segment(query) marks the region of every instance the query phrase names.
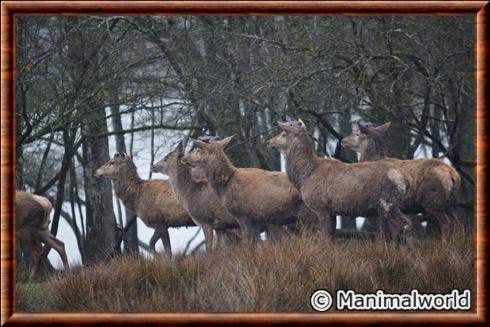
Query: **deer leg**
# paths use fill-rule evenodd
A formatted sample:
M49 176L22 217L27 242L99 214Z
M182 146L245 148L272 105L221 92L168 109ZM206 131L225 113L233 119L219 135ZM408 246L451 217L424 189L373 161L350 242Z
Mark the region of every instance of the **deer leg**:
M426 219L424 216L418 215L409 215L409 218L411 222L411 226L415 235L421 235L424 233L424 229L422 223Z
M16 233L18 239L22 245L22 252L25 258L27 250L29 252L32 258L32 262L30 264L30 273L26 280L32 279L36 275L42 254L42 244L36 239L36 235L30 231L26 229L22 229L17 230Z
M159 234L160 232L160 238L162 241L164 248L165 252L170 259L172 257L172 253L170 239L168 229L164 224L161 225L163 225L160 229Z
M240 225L242 241L250 247L252 247L255 245L256 241L257 234L252 222L247 218L243 219L239 219L239 225Z
M441 227L439 222L434 217L430 217L427 221L427 234L435 238L440 238L441 236Z
M379 215L374 219L377 219L378 225L377 233L378 239L388 241L390 240L389 225L389 221L388 223L389 217L384 213L383 213Z
M375 219L377 220L378 224L378 230L377 235L379 240L390 241L391 237L390 228L390 221L389 223L390 216L386 207L382 206L378 211L378 215Z
M335 235L336 223L336 215L331 215L329 212L325 211L326 212L316 212L319 221L320 227L320 229L323 233L325 235L329 238L333 240Z
M442 212L427 212L429 217L428 222L428 234L436 238L441 238L443 234L447 233L449 218Z
M33 259L33 263L31 271L29 278L31 280L34 278L37 272L41 262L42 258L42 254L43 250L41 242L33 235L32 236L28 241L28 246L30 249L32 253Z
M20 249L23 257L26 258L27 256L26 251L28 247L30 252L31 251L29 247L29 240L31 236L30 237L31 234L27 231L23 229L20 229L16 231L16 236L18 241L17 245L20 246ZM17 262L21 259L17 258Z
M453 231L454 227L453 222L450 218L444 211L441 211L434 214L434 215L439 224L441 234L446 236L450 234Z
M336 215L329 215L327 219L327 225L328 233L331 235L332 239L333 239L335 235L337 219Z
M387 218L387 224L389 228L389 232L390 238L398 243L404 242L404 237L408 235L411 231L411 222L396 206L395 208L391 207L388 213Z
M203 230L205 241L206 251L207 253L212 252L213 244L213 230L211 226L206 224L201 226Z
M375 216L368 216L370 217L365 217L365 219L361 228L361 230L368 232L378 233L378 235L381 233L379 233L382 228L380 225L379 217Z
M44 243L53 248L57 251L61 258L65 269L66 271L69 267L69 266L66 254L65 247L63 242L59 240L47 230L46 230L39 233L39 236Z
M149 242L149 247L150 249L153 254L156 254L156 250L155 247L157 242L160 238L160 234L158 230L159 229L155 229L155 230Z
M219 246L224 248L230 246L236 245L240 242L240 238L238 234L237 235L238 230L236 231L233 229L229 229L225 230L221 229L217 229L216 232Z
M252 243L251 242L252 246L255 246L260 239L260 232L258 226L255 224L253 223L249 226L251 239Z
M227 240L226 238L227 236L225 230L220 229L216 229L216 236L213 240L213 250L217 249L218 248L225 248L227 244Z
M282 226L275 225L269 224L267 227L267 239L273 242L275 242L279 241L283 232Z
M397 219L401 213L399 209L390 201L382 197L379 202L378 212L380 232L379 236L384 237L385 241L389 241L397 237L396 234L401 231L401 224L399 227Z

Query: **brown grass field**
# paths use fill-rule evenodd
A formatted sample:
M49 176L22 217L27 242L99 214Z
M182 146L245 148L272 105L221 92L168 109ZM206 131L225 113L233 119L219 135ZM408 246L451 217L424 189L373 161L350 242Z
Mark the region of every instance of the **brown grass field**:
M373 292L379 289L389 292L408 292L415 288L424 293L435 292L448 293L454 289L470 289L475 299L474 245L470 234L460 232L440 239L424 238L413 239L408 245L397 246L380 240L372 241L359 239L330 241L320 236L293 236L284 238L278 243L264 242L252 250L242 246L219 251L209 255L201 252L191 256L182 257L177 254L171 262L163 256L151 259L139 257L119 257L107 262L87 267L76 267L67 272L53 276L43 283L18 283L16 287L16 311L36 312L55 311L144 312L194 311L213 312L312 312L309 302L312 292L320 288L329 290L333 294L336 289L351 289L361 292Z

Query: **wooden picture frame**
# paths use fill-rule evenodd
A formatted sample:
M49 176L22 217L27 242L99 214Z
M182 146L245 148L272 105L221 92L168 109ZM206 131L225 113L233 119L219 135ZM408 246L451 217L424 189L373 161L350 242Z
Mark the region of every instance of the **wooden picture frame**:
M140 2L124 1L4 1L1 5L1 64L2 68L1 83L1 323L26 324L68 323L72 324L91 323L221 323L351 323L427 323L431 322L446 323L485 323L487 312L486 278L487 274L487 212L486 193L488 141L487 131L488 53L488 1L482 1L344 1L225 1L168 1L162 2L144 1ZM45 15L128 15L145 13L168 15L289 15L293 14L306 15L389 15L475 15L475 72L476 168L477 180L475 193L476 221L475 226L476 272L476 312L462 313L389 313L385 312L367 313L223 313L146 313L126 314L104 313L15 313L14 282L14 210L15 138L14 92L15 64L15 16L20 14Z

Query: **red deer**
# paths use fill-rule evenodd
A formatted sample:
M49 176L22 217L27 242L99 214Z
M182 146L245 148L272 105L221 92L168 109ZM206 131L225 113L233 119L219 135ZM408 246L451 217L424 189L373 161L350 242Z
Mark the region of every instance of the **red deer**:
M389 163L363 163L347 164L334 159L317 157L304 124L300 121L286 123L279 123L282 132L268 141L266 145L277 149L285 156L287 174L291 182L298 190L307 206L317 214L328 235L333 235L335 223L334 215L361 216L378 216L384 222L383 226L388 226L391 233L385 235L398 240L402 232L409 224L408 219L401 213L399 206L406 194L408 186L403 174Z
M360 153L360 161L374 161L381 160L388 161L394 164L398 167L407 175L410 186L408 194L401 207L403 212L409 214L414 214L423 213L429 220L429 224L432 223L436 235L440 235L441 229L447 227L451 224L450 215L448 211L451 202L459 188L461 182L460 177L456 170L437 159L431 159L401 160L393 158L387 158L383 137L392 123L388 122L380 126L368 126L359 124L360 132L355 132L343 139L341 143L343 146Z
M267 171L254 168L238 168L234 166L224 152L224 147L231 141L232 136L222 140L209 143L199 140L195 140L193 149L183 158L183 162L206 172L206 177L210 185L221 200L224 206L238 221L241 231L243 241L247 241L249 245L255 244L259 228L265 224L282 225L296 222L299 215L306 210L299 194L289 182L285 173Z
M69 266L63 242L59 240L49 231L50 215L52 208L51 202L45 197L22 191L16 190L16 232L17 238L21 241L23 245L31 250L33 257L33 263L29 279L34 278L36 274L42 259L43 251L42 242L54 249L58 252L62 260L65 270L69 268Z
M292 233L303 232L310 232L316 229L318 222L314 213L309 210L306 206L302 206L303 210L297 216L298 220L293 224L284 225L264 224L260 225L260 232L265 231L267 236L267 240L277 241L287 233L292 232ZM192 176L196 178L207 182L206 179L205 173L202 168L194 167L192 170ZM208 143L216 142L222 139L218 136L202 136L197 139ZM230 233L225 233L226 236L230 235Z
M206 251L211 251L213 244L213 228L216 229L219 243L226 239L225 229L238 227L237 221L234 218L224 207L218 197L210 187L205 179L196 180L193 178L190 166L183 163L184 151L183 143L181 141L173 152L168 154L151 168L153 172L157 172L167 175L174 191L179 201L191 216L196 225L201 226L205 237Z
M116 154L114 158L110 160L96 170L95 175L99 177L103 177L113 179L115 192L118 198L120 198L125 206L139 217L144 223L148 227L156 229L149 243L150 248L155 254L155 244L160 238L164 246L164 249L168 256L172 255L170 239L168 229L170 227L195 226L192 220L186 211L180 204L169 182L162 180L144 180L139 177L136 167L129 155L123 154Z

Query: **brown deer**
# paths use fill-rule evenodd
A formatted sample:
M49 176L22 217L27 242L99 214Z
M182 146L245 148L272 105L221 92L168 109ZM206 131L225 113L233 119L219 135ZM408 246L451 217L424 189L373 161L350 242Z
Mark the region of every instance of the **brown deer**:
M385 147L383 139L385 133L389 128L392 123L388 122L380 126L368 125L359 124L359 132L355 132L341 140L342 147L343 146L360 153L360 161L376 161L381 160L388 161L394 164L398 167L407 175L410 186L407 196L401 207L402 211L407 214L416 214L423 213L429 221L429 226L432 225L433 231L436 235L440 235L442 228L446 229L454 218L449 212L450 205L460 187L461 180L459 175L455 169L444 163L440 160L431 158L410 160L401 160L393 158L387 158Z
M267 145L280 151L286 157L286 170L290 181L298 190L307 206L316 213L325 228L328 235L333 235L335 223L334 215L380 217L391 233L385 236L399 240L401 234L410 224L408 219L401 213L399 206L406 194L408 186L403 174L389 163L363 163L347 164L334 159L317 157L304 123L300 121L286 123L279 123L282 132L268 141Z
M16 189L16 233L17 237L22 243L26 247L32 252L33 259L33 263L29 279L34 278L41 262L43 254L42 242L54 249L58 252L62 260L65 270L69 268L68 260L66 255L64 243L56 238L49 230L50 217L50 213L52 209L52 203L45 197L22 191Z
M169 182L162 180L144 180L139 177L136 167L130 156L124 153L116 154L112 160L110 160L96 170L95 175L99 177L103 177L113 179L116 196L121 199L124 205L138 216L146 226L155 229L155 231L149 243L150 250L155 253L155 244L160 238L164 246L164 249L168 256L172 255L170 239L168 231L169 227L195 226L191 218L186 211L180 204Z
M277 225L282 225L296 222L298 217L305 207L299 194L289 182L285 173L267 171L254 168L238 168L234 166L224 152L224 148L231 141L232 136L222 140L209 143L199 140L195 140L193 149L182 159L185 164L201 169L206 172L206 177L211 187L221 200L224 206L238 221L241 231L243 241L247 241L249 245L255 244L260 226L268 224Z
M231 214L225 209L220 200L208 184L205 179L196 180L193 178L190 166L181 162L184 155L184 147L181 141L176 148L151 168L153 172L161 173L167 175L174 191L179 201L189 214L197 225L202 227L204 234L206 247L206 251L210 251L213 246L213 227L216 231L219 243L224 243L222 239L226 239L225 230L231 228L238 228L237 222Z
M277 241L288 233L306 232L310 232L316 229L318 222L314 213L309 210L306 206L303 206L304 209L298 215L296 223L285 225L263 224L259 226L261 232L266 232L267 240ZM206 181L206 175L202 168L194 167L192 170L192 176L196 179ZM211 143L222 140L222 138L218 136L199 136L199 140L207 143ZM236 243L237 239L232 239L230 243ZM228 237L232 233L228 232L224 234Z

